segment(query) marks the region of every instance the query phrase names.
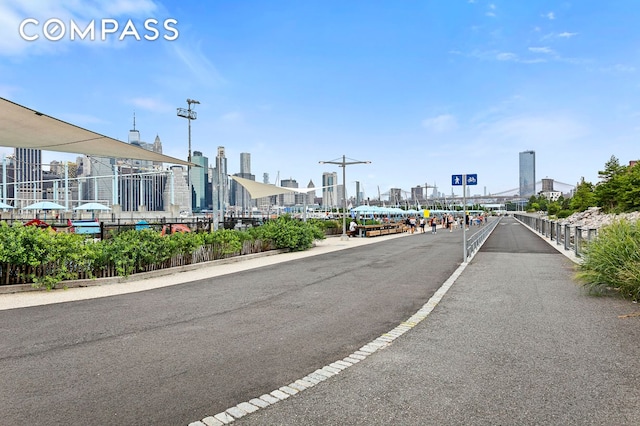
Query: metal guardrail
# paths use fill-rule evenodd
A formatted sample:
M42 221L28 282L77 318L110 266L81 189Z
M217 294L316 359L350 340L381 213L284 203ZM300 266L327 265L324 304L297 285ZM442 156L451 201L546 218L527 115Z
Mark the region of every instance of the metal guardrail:
M466 257L464 260L466 263L471 256L479 249L489 236L498 224L503 217L498 217L497 220L493 220L489 221L486 225L482 226L480 231L472 235L472 237L467 240L466 251Z
M585 241L590 241L596 237L598 232L597 228L584 228L578 225L561 224L560 221L556 221L548 219L544 219L533 215L521 214L514 214L514 217L534 231L553 241L558 245L563 245L564 250L572 250L577 258L580 254Z

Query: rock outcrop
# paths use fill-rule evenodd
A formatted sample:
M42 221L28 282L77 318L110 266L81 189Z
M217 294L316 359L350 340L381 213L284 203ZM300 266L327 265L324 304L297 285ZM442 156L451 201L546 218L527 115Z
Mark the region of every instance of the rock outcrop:
M592 207L583 212L575 213L568 217L559 221L561 225L569 224L571 226L579 226L584 229L598 229L604 226L609 225L615 221L625 219L631 222L637 222L640 218L640 212L636 212L617 214L602 214L599 207Z

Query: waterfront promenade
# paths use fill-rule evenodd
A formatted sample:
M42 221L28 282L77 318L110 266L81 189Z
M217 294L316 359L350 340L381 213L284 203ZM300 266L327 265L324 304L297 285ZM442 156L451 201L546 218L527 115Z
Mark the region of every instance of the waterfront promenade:
M573 280L574 263L512 218L505 218L470 264L464 267L435 309L408 332L371 356L310 389L240 419L236 424L243 425L634 425L640 424L640 363L636 348L640 339L640 309L629 301L588 296Z
M613 425L640 424L637 344L640 331L637 305L625 301L587 296L572 280L573 262L512 218L505 218L470 263L455 267L462 232L350 239L329 238L308 252L256 257L224 265L120 284L62 291L0 295L0 317L5 325L0 368L6 379L0 393L0 407L5 419L33 424L64 419L71 425L84 421L115 424L146 424L331 425L584 424ZM314 370L297 363L307 355L326 362L314 365L328 376L301 390L291 391L293 382L310 383ZM348 347L372 329L381 331L350 351L352 362L333 358L331 346ZM411 308L413 300L427 291L432 297L403 316L389 315L401 305ZM249 281L256 282L250 289L238 287ZM291 274L297 278L290 284L282 280ZM266 394L257 383L269 383ZM169 419L187 418L182 424ZM231 314L226 326L221 319ZM412 255L414 261L401 263Z

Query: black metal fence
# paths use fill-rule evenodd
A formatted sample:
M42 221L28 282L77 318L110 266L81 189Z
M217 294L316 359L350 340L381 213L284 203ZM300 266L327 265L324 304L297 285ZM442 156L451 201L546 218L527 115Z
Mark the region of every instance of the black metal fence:
M576 257L580 257L582 248L585 241L589 241L595 238L598 232L598 228L583 227L579 225L573 225L566 223L562 223L558 220L552 220L539 217L535 215L521 214L514 214L515 218L533 230L555 242L559 246L563 246L564 250L572 250Z

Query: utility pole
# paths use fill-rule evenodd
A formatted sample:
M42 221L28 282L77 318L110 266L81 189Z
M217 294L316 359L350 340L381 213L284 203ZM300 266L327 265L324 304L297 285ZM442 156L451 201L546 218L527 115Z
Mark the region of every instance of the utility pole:
M187 118L188 122L188 157L187 161L191 163L191 120L195 120L197 116L196 112L192 110L191 105L194 104L200 104L199 101L188 98L186 101L188 105L188 109L181 108L177 108L177 115L180 117ZM193 209L192 190L192 185L190 177L190 164L187 167L187 179L188 189L190 204L190 209Z

